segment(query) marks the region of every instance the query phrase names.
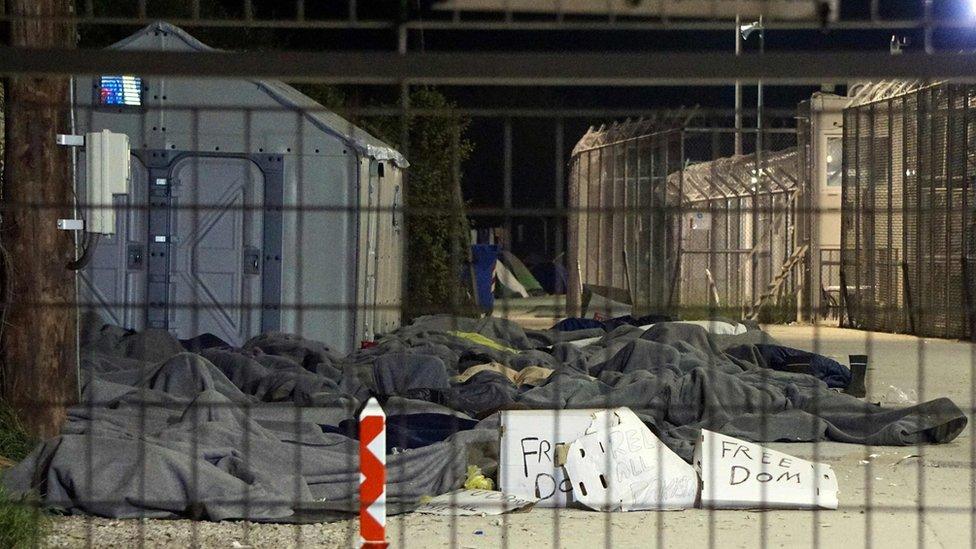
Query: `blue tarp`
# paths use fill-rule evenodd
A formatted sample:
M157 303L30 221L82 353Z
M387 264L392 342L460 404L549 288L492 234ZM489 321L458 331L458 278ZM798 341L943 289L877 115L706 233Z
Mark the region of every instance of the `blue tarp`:
M478 306L485 311L492 311L494 302L494 296L492 292L492 282L495 264L498 257L498 249L497 245L479 244L472 245L472 258L474 270L475 284L477 291Z

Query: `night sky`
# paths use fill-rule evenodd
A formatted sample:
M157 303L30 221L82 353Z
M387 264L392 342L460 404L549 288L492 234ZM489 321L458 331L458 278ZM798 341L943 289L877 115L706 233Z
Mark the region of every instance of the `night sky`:
M733 22L726 31L435 31L412 31L409 42L410 50L439 51L733 51ZM625 112L698 106L704 108L733 109L732 86L560 88L445 87L439 88L462 108L611 109ZM513 118L513 206L530 208L555 206L556 162L568 164L570 150L590 125L598 125L625 117L593 116L564 119L564 146L557 161L554 139L554 120L543 118ZM212 45L236 49L270 48L304 50L396 50L396 34L389 30L263 29L187 29ZM503 205L503 121L499 117L473 118L468 135L476 148L463 169L463 195L472 207L499 207ZM765 51L888 50L892 30L828 31L811 30L795 31L767 29ZM933 36L936 50L973 49L976 33L976 0L934 0L934 18L971 18L975 28L940 30ZM357 3L359 20L448 19L452 14L429 10L432 0L362 0ZM785 118L768 120L771 126L791 125L795 107L819 87L766 87L766 108L788 113ZM526 226L526 240L514 245L516 253L551 256L555 254L552 238L544 239L539 218L517 218L515 222L533 222ZM880 0L881 19L921 19L924 0ZM274 0L252 0L255 18L294 19L294 2ZM136 28L110 27L82 30L83 45L104 45L132 33ZM346 17L347 2L305 2L307 19ZM241 0L213 0L202 3L219 18L241 17ZM869 15L870 0L841 0L841 19L864 19ZM178 16L183 2L148 2L154 17ZM117 0L99 0L117 17L136 3ZM373 89L366 92L392 105L399 94L397 89ZM922 48L921 30L897 31L909 41L908 49ZM744 87L744 109L755 107L755 87ZM755 34L744 46L745 53L755 53L759 44ZM472 218L476 226L499 224L499 218ZM498 14L464 14L465 19L481 17L498 19ZM843 93L845 82L836 82L838 92Z
M443 88L459 105L476 108L497 107L640 110L699 106L703 108L733 109L733 90L731 86L697 86L691 87L557 88ZM426 51L448 51L455 49L538 51L732 51L734 42L731 22L729 31L659 32L609 32L489 33L455 32L423 33L422 42ZM554 122L547 119L514 119L513 124L513 205L517 208L554 207L556 180ZM464 169L463 193L471 206L499 207L503 205L502 119L474 119L469 135L477 147ZM798 31L767 30L766 51L887 50L893 33L888 30L831 31L808 30ZM542 222L536 216L514 217L512 225L524 224L525 241L512 243L519 256L555 256L551 232L548 239L543 238ZM791 112L820 87L765 87L766 109ZM562 161L568 164L570 151L589 126L612 122L614 117L566 118ZM933 39L937 50L973 49L976 38L976 28L939 31ZM901 2L886 0L882 3L882 18L920 18L921 1ZM935 3L935 15L969 16L964 3L959 1ZM842 18L866 17L870 2L842 2ZM909 44L907 49L921 49L923 40L921 31L897 31ZM755 87L745 86L743 103L745 109L755 108ZM502 224L500 218L472 218L476 226ZM792 115L779 119L769 119L770 126L792 126ZM743 45L746 54L759 49L756 35ZM838 93L844 93L846 82L835 82ZM422 39L414 35L410 46L417 48Z

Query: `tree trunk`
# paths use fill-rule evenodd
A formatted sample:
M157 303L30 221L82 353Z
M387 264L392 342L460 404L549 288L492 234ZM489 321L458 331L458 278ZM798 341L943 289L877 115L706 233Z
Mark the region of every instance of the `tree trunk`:
M68 133L69 77L47 77L17 76L9 79L6 96L6 136L2 223L0 227L0 241L6 249L4 296L5 322L2 326L3 398L16 410L29 430L40 438L56 435L66 416L66 407L76 401L76 347L75 274L65 267L75 256L73 234L57 229L57 219L71 217L73 192L69 150L55 143L56 133ZM46 19L71 15L70 2L66 0L8 0L8 12L15 17L10 26L11 46L28 48L73 48L75 43L75 32L71 25Z

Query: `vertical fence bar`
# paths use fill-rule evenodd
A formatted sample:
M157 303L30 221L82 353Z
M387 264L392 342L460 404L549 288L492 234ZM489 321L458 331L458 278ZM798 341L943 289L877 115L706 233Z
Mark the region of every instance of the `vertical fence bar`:
M565 134L564 121L561 117L555 119L554 128L554 146L555 150L554 163L555 192L554 203L557 217L555 221L554 234L553 259L564 253L564 227L566 223L565 202L565 179L564 170L565 166L564 139ZM562 314L569 314L565 310Z
M928 153L928 191L929 199L926 210L926 234L928 242L928 270L926 279L933 282L936 275L936 220L939 213L936 209L937 199L936 191L937 181L937 150L937 137L938 129L936 121L938 107L936 96L938 87L930 87L928 91L926 123L928 127L929 148ZM936 314L942 316L945 311L936 311L938 304L936 300L938 296L933 293L937 283L927 287L930 291L926 305L929 309L928 319L934 319ZM931 325L932 334L944 333L945 318L943 317L940 322L943 326L942 331Z
M647 285L648 289L648 307L660 307L660 302L656 291L655 276L661 276L657 271L658 251L659 241L655 238L658 219L658 214L656 210L657 196L656 181L657 161L656 141L654 136L649 136L646 149L649 153L648 162L648 193L649 197L648 206L648 260L649 264Z
M915 118L916 132L915 138L916 144L916 166L914 190L915 194L914 210L915 224L915 263L914 276L912 282L915 289L917 317L916 330L917 335L925 335L929 317L927 310L928 300L922 284L925 279L923 255L923 226L924 220L922 208L922 184L924 176L923 164L925 157L923 148L925 135L924 129L925 105L926 92L922 90L917 99Z
M600 269L599 268L602 252L600 244L602 231L601 226L600 211L602 196L601 166L602 154L602 149L596 149L588 152L588 186L586 210L587 214L587 237L586 262L586 272L585 281L590 284L595 283L599 278ZM581 282L580 290L583 294L584 286Z
M902 255L903 291L906 313L905 318L908 333L915 333L915 328L917 321L914 310L916 302L913 292L914 286L912 282L912 265L915 259L914 254L914 239L915 221L913 204L915 200L914 192L915 178L914 174L917 169L916 145L917 128L911 107L910 99L918 99L912 96L903 96L901 99L902 107L901 111L903 143L902 147L903 167L902 215L903 219L902 237L904 251Z
M889 289L887 295L885 331L892 331L896 330L895 316L897 304L897 281L894 276L894 268L896 257L893 235L894 213L893 205L894 201L894 175L895 167L893 151L895 146L894 135L894 103L893 99L887 99L887 127L888 139L885 151L887 174L886 180L887 186L887 222L886 226L887 234L888 253L885 268L886 284Z
M741 276L737 269L733 269L733 256L738 256L738 251L741 247L737 241L733 241L732 234L733 219L737 225L738 219L733 214L733 198L726 197L723 201L723 207L722 209L725 220L724 227L725 231L724 240L729 251L723 259L725 266L725 299L726 305L731 312L735 306L739 305L737 293L733 281L739 279Z
M635 303L634 303L636 317L639 310L641 315L650 311L646 300L645 281L641 267L645 261L645 254L648 249L645 243L644 234L646 230L644 219L647 214L644 196L649 185L644 179L643 174L647 164L644 155L646 148L641 146L645 139L643 136L638 136L635 143L635 176L636 180L635 191L635 228L636 234L634 250L634 256L631 260L635 267L633 281L635 285Z
M973 291L976 286L971 279L972 268L971 263L976 237L973 233L970 194L972 190L970 183L970 175L968 159L972 151L973 140L972 135L972 121L970 113L970 106L973 100L974 86L967 83L964 87L963 122L964 155L963 170L963 262L963 282L969 291L964 294L968 297L967 308L969 314L968 323L970 346L970 389L969 394L970 402L976 402L976 347L973 343L976 338L976 315L974 315L974 298ZM969 537L971 545L976 546L976 481L976 468L970 467L969 484L970 488L969 501L970 506L969 515L970 530ZM969 423L969 455L970 463L976 463L976 424Z
M970 105L973 89L971 85L962 85L962 133L962 164L961 183L962 187L961 200L962 219L961 254L962 267L961 278L964 290L966 312L965 323L966 337L972 342L976 337L974 307L973 282L971 281L972 271L971 258L972 254L974 237L972 233L970 205L969 157L971 153L970 140ZM976 386L976 379L971 379L971 385ZM971 533L976 532L976 528L971 528ZM973 505L974 513L976 513L976 505Z
M609 259L603 266L605 270L602 284L610 288L619 288L616 279L618 272L617 265L620 260L619 238L623 235L617 234L617 196L619 192L619 187L617 183L617 168L619 152L619 145L615 142L608 145L608 160L605 165L604 190L602 209L604 233L604 239L601 244L608 252ZM609 304L605 312L608 318L613 317Z
M673 220L675 213L679 222L675 247L676 251L675 256L674 275L671 279L672 285L668 298L667 307L668 311L681 308L680 295L682 281L679 275L682 266L683 258L684 234L684 225L681 221L684 211L682 200L685 194L684 177L684 172L686 156L684 130L680 130L672 134L678 137L679 148L677 162L677 167L679 175L679 187L676 200L677 204L668 212L673 212L671 216ZM667 169L664 175L666 189L666 179L673 166L670 162L666 162ZM672 302L678 296L677 303ZM667 150L670 155L670 145Z
M876 209L876 187L874 183L876 178L876 137L877 103L872 103L867 107L868 122L867 165L866 190L868 196L866 202L866 225L863 231L867 260L867 269L865 275L865 289L857 288L860 301L867 304L866 312L867 316L865 327L870 330L877 330L878 326L876 301L878 296L877 287Z
M556 260L563 252L562 228L565 219L564 208L564 122L562 118L556 118L554 125L554 162L555 194L554 199L557 216L555 220L555 244L552 262L556 264ZM553 508L552 515L552 547L559 547L561 540L561 516L558 508ZM560 433L561 419L561 414L556 412L553 416L553 433ZM558 401L562 398L561 383L557 381L555 385L556 400ZM567 317L570 313L568 303L564 303L564 308L558 313ZM557 283L558 276L554 274L553 279L553 285ZM571 290L567 287L565 291L567 296L571 295ZM564 260L564 264L569 268L571 262ZM571 228L569 233L570 239L574 238ZM561 257L572 257L574 254L568 254ZM570 191L571 197L574 191L571 187Z
M952 182L954 159L953 118L953 85L945 84L944 95L946 100L944 141L945 151L943 170L945 179L945 208L943 226L945 250L944 256L943 289L943 303L945 318L945 337L958 337L959 335L953 328L955 313L950 305L951 287L950 274L953 269L952 253L953 249L951 237L953 226L953 203L952 198L953 186Z

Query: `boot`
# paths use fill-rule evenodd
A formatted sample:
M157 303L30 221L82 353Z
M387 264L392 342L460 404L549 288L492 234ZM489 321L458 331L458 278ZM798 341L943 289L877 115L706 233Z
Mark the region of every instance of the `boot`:
M868 360L866 355L849 355L852 377L851 381L844 391L847 394L860 398L866 397L865 379Z

